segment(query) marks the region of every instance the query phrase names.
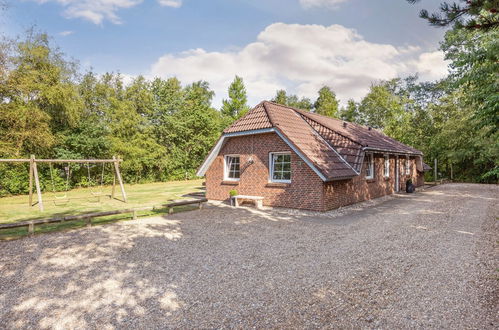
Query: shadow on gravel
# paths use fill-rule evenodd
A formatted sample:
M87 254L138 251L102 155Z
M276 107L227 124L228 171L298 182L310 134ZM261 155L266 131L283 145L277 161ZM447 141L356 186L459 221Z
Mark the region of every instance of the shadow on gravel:
M2 254L0 258L0 318L2 327L9 328L75 328L110 327L124 325L129 321L151 315L168 315L181 307L182 302L178 300L174 282L163 282L158 275L162 269L158 264L158 274L154 270L153 259L135 255L139 246L147 246L151 240L160 240L173 243L182 239L183 235L180 228L180 222L162 218L160 222L137 225L131 222L51 234L39 235L10 242L1 242Z

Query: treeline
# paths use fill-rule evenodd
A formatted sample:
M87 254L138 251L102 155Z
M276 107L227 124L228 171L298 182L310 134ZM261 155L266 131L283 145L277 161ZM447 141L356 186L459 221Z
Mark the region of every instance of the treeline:
M65 59L62 53L50 45L47 35L30 32L25 40L2 44L0 90L0 158L26 158L33 153L39 158L82 159L89 158L107 158L118 155L124 159L122 170L125 182L132 183L192 178L196 169L225 126L234 119L229 115L224 115L211 106L213 94L206 82L200 81L183 87L177 78L147 80L140 76L125 86L122 75L110 73L99 76L90 71L79 77L77 64ZM27 169L21 165L9 166L4 164L0 169L0 194L27 192ZM74 166L70 186L88 185L88 178L86 166ZM57 176L57 189L62 189L64 172L59 165L51 176ZM45 188L50 189L48 166L40 169ZM91 179L100 174L100 168L93 166Z
M109 158L116 154L125 160L122 165L124 180L129 183L187 179L194 178L196 170L224 128L249 110L243 79L237 76L229 87L229 98L223 101L222 109L215 109L212 105L213 92L207 82L201 81L184 86L177 78L147 80L139 76L126 85L121 74L111 73L99 75L89 71L81 75L77 64L65 58L60 50L51 46L48 36L30 31L23 40L3 41L0 46L0 158L26 158L33 153L39 158ZM361 101L348 100L342 108L331 87L325 86L319 90L316 101L288 94L283 90L277 91L273 101L312 111L328 116L372 126L401 141L422 150L428 163L437 158L441 177L449 177L452 170L455 180L478 182L497 182L499 175L499 93L498 73L499 35L497 27L482 29L469 29L457 26L447 32L442 48L451 64L450 75L442 81L421 83L414 77L379 82L372 85L367 95ZM28 171L25 165L0 164L0 195L26 193L28 186ZM97 184L101 169L95 165L89 169L84 166L73 166L69 183L71 187ZM65 189L67 171L58 164L50 171L48 166L40 168L43 189ZM109 183L112 178L110 168L104 178Z

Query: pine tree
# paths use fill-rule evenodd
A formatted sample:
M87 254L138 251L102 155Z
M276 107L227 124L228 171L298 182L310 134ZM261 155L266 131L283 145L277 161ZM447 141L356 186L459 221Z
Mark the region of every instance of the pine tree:
M319 91L319 96L314 105L316 113L326 116L334 118L338 118L339 103L334 92L328 87L324 85Z
M462 28L478 30L486 30L493 29L499 26L499 4L497 0L460 0L458 1L440 3L439 11L430 14L426 9L421 10L420 17L427 20L432 26L441 27L446 27L453 24L455 28ZM420 2L420 0L406 0L410 3L415 3Z
M223 100L223 105L221 111L222 115L235 119L239 118L245 114L249 110L249 106L247 104L247 98L246 89L242 78L236 75L235 78L229 87L228 92L229 96L229 100Z

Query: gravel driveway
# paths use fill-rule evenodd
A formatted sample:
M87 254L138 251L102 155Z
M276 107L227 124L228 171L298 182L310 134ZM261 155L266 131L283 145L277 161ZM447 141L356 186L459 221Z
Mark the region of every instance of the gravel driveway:
M2 328L216 328L276 327L281 328L498 328L498 240L499 187L492 185L447 184L416 194L385 198L325 213L318 213L281 209L257 210L250 208L235 209L225 206L207 206L204 210L181 213L165 217L123 222L85 229L41 235L0 244L0 323Z

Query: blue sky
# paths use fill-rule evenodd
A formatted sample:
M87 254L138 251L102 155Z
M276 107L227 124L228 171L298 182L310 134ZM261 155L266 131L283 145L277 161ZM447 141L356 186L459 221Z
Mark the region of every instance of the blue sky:
M227 87L235 74L242 75L246 82L251 104L273 97L276 88L285 88L294 93L314 98L318 88L323 85L330 85L344 103L349 98L360 99L373 81L420 72L422 79L436 79L445 75L445 66L438 45L443 36L444 30L433 28L417 16L422 7L432 9L436 1L423 1L417 5L411 5L403 0L141 0L14 0L1 21L1 28L10 36L22 35L23 31L33 25L52 36L56 44L69 56L79 60L84 70L91 67L98 73L117 70L128 77L139 75L168 77L176 76L184 83L205 78L216 92L215 105L225 96Z

